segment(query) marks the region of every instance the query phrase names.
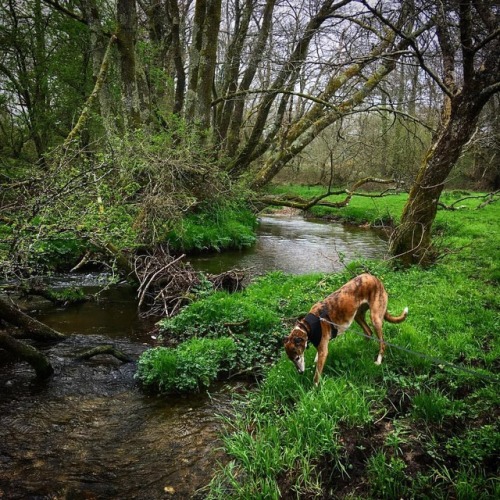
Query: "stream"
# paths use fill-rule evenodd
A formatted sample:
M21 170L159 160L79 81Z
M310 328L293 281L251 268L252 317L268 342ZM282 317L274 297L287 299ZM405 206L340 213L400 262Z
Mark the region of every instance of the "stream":
M62 342L42 348L56 369L54 375L46 382L37 381L27 363L16 363L0 349L0 498L17 499L94 499L108 498L127 499L203 498L203 492L196 491L209 483L218 462L224 462L226 458L220 448L221 415L230 415L232 395L249 390L243 383L220 384L201 394L161 397L145 393L134 380L135 363L122 363L110 356L99 356L86 361L74 361L71 355L88 347L112 342L116 347L135 359L146 349L156 344L152 320L140 320L137 314L135 294L129 286L114 286L101 294L99 300L62 308L36 297L22 304L24 309L48 325L71 336ZM254 274L280 269L286 272L301 273L338 270L343 264L359 257L383 257L387 244L373 231L330 224L307 221L299 217L266 217L261 220L257 244L250 250L190 258L196 269L217 273L232 268L250 268ZM52 285L56 287L82 286L88 294L99 290L102 277L96 274L53 277Z

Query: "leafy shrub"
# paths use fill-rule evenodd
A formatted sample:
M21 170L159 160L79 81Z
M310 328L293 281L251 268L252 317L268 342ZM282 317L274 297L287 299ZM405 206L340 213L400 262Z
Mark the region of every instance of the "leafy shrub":
M234 365L236 353L236 345L232 339L227 337L215 339L192 339L183 343L174 349L170 348L160 347L146 351L139 360L136 377L147 386L154 386L165 392L183 392L197 390L209 386L222 372L230 370Z

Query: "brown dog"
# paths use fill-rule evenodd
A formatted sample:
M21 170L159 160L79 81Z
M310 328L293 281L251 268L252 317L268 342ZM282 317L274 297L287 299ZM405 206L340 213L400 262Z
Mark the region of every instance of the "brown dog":
M294 363L299 373L303 373L305 369L304 351L310 341L317 349L316 361L317 363L314 378L314 385L318 384L328 353L328 344L331 339L347 330L354 320L361 326L366 335L371 337L372 332L365 319L365 313L369 309L372 324L380 342L379 352L375 363L380 366L384 354L385 346L383 339L382 325L384 319L392 323L399 323L405 320L408 314L408 308L404 309L403 313L397 317L390 315L387 311L388 296L381 281L377 278L369 274L363 274L353 279L321 301L314 304L308 315L296 323L289 336L283 341L287 355Z

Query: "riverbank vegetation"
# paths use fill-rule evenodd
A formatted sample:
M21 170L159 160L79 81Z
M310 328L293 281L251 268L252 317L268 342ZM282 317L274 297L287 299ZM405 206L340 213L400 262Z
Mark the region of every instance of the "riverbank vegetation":
M497 466L500 448L498 421L498 361L500 357L499 329L500 237L496 222L500 214L498 203L476 209L482 201L474 198L461 201L457 210L439 210L437 220L440 260L427 270L419 267L400 269L396 261L366 261L349 264L343 273L332 275L287 276L276 272L258 279L239 294L212 293L161 324L165 338L231 339L231 369L258 375L258 387L235 402L235 416L227 420L223 446L231 459L211 483L211 498L361 497L366 498L496 498L500 491ZM356 326L330 344L330 353L320 387L312 387L314 348L306 353L306 372L302 377L282 354L282 341L297 316L356 274L367 271L381 278L389 293L389 310L397 314L407 305L411 313L402 325L385 324L385 340L406 350L389 347L382 367L374 366L377 347L361 337ZM377 221L381 212L397 219L404 196L379 199L356 198L351 208L358 221ZM456 191L443 196L448 205L467 196ZM362 217L362 206L374 211ZM190 362L195 367L198 357L193 356Z

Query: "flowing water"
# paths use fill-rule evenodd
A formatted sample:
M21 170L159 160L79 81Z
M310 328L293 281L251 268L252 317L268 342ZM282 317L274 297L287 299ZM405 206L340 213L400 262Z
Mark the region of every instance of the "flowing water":
M72 356L79 351L92 346L111 343L134 359L156 343L152 322L138 319L134 291L128 286L116 286L100 294L100 300L62 308L37 298L22 304L24 309L54 328L70 336L62 342L41 348L51 360L56 372L47 382L36 381L28 364L15 362L0 348L0 498L19 499L147 499L204 497L197 490L209 482L217 463L226 459L220 449L221 414L230 414L232 394L247 390L243 384L219 385L207 393L185 396L163 397L147 394L134 381L135 363L122 363L110 356L99 356L86 361L75 361ZM380 257L385 251L385 244L375 233L329 224L307 222L299 218L267 218L262 218L258 243L252 250L192 259L193 264L213 273L234 267L251 268L256 273L277 269L298 273L335 270L340 267L339 255L347 261L360 257ZM82 285L88 294L99 290L99 276L92 275L54 278L52 285L62 287Z
M332 272L341 270L343 266L342 262L348 262L361 258L382 258L387 250L387 244L380 233L357 227L331 223L319 220L307 220L298 216L265 216L260 219L258 241L253 247L239 251L206 254L190 258L190 261L195 268L215 274L234 268L249 268L255 273L278 270L294 274L305 274L315 272Z

